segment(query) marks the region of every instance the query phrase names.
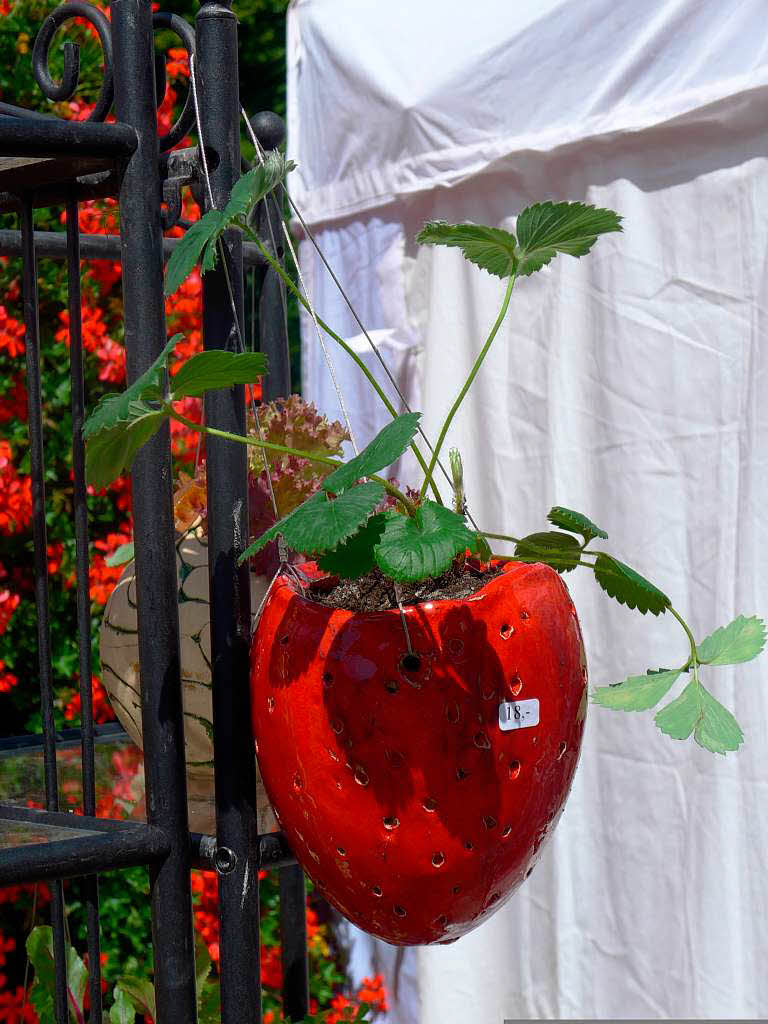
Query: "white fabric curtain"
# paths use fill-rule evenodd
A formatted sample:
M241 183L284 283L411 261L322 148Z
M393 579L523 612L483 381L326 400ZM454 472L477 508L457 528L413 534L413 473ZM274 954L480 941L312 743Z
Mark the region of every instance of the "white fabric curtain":
M471 511L485 529L521 534L544 528L547 508L558 503L585 511L611 534L606 547L662 586L701 637L738 614L768 613L768 276L768 148L764 5L744 2L612 3L613 35L602 26L603 2L545 4L522 30L528 53L557 52L563 67L541 79L540 105L570 129L544 147L510 147L464 175L461 151L448 178L403 189L393 173L386 201L375 202L349 168L378 159L364 113L368 94L380 95L380 149L388 146L386 74L396 80L404 29L402 5L301 0L293 8L290 145L303 164L299 188L317 237L365 323L433 436L496 315L504 286L448 250L418 250L412 240L425 218L515 226L511 215L536 199L576 199L616 209L625 216L625 233L602 238L587 258L558 257L549 270L519 284L504 328L450 434L464 455ZM630 715L592 708L574 788L553 840L530 879L493 919L452 946L399 951L354 932L353 969L360 975L383 968L391 981L390 1024L497 1024L508 1018L768 1017L768 977L760 953L768 946L766 662L709 672L713 693L733 710L747 737L741 751L721 758L659 734L649 714ZM578 571L567 577L583 626L593 685L685 659L685 639L670 616L644 618L613 603ZM472 111L470 53L480 19L496 9L496 51L523 53L516 28L503 25L508 6L484 0L467 12L467 45L453 54L444 44L445 126L473 143L465 124L450 122L450 91L455 88L461 110ZM592 75L608 135L574 116L588 105L547 32L553 26L592 27L604 42L603 63ZM374 359L306 240L300 258L318 312ZM332 354L360 443L387 420L343 352ZM363 139L347 138L343 167L308 120L317 83L327 123L340 103L342 119L359 117ZM333 412L336 400L311 323L304 321L305 393ZM434 36L453 7L426 0L414 10L415 32L429 8ZM498 89L517 97L523 88L512 63ZM741 79L713 73L741 61ZM345 193L346 217L330 198ZM529 110L525 139L538 129ZM660 107L660 80L671 84ZM581 56L589 42L574 35Z

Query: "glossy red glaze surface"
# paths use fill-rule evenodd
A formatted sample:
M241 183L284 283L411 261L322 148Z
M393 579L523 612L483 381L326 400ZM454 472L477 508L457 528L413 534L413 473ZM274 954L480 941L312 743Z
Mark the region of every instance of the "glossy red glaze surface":
M563 806L576 768L586 711L586 670L580 630L574 607L560 576L547 566L512 564L469 599L428 602L405 610L418 669L403 664L408 651L399 612L363 613L329 609L304 597L288 577L279 577L264 610L252 650L252 707L260 768L271 803L297 857L326 897L353 923L393 944L420 944L453 941L497 910L528 875ZM499 702L537 697L541 703L539 726L504 732L499 727Z

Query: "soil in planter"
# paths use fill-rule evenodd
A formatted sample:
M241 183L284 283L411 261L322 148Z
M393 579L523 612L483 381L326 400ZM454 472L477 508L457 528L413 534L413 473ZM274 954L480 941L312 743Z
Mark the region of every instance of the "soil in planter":
M333 608L364 612L373 612L397 608L398 604L394 584L377 569L356 580L343 580L333 577L318 581L311 585L308 596L313 600ZM471 596L503 571L499 566L480 570L469 564L453 566L439 577L413 583L399 585L400 602L404 605L413 605L421 602L446 599L461 599Z

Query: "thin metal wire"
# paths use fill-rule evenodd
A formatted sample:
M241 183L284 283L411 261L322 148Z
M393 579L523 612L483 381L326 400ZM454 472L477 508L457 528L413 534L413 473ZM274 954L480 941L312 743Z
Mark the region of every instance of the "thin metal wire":
M211 208L215 210L215 205L209 173L199 112L195 67L195 55L190 53L190 80L203 172ZM224 274L239 347L242 352L246 351L238 314L223 243L220 238L218 242L219 254ZM261 452L271 501L276 519L280 518L272 480L272 476L266 449L262 448ZM247 391L250 401L260 440L264 443L265 439L252 387Z
M303 277L296 252L282 216L282 211L279 212L283 233L296 268L300 287L305 296L314 325L316 333L342 413L354 452L359 455L359 450L355 438L345 400L339 385L334 363L319 324L315 310ZM260 163L264 165L264 152L257 138L243 107L241 106L241 113L246 125ZM271 221L267 218L274 252L277 248L276 241L272 230Z

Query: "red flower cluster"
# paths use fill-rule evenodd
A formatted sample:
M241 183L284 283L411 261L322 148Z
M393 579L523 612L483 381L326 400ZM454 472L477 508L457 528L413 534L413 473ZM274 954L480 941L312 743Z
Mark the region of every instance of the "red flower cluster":
M9 441L0 440L0 532L8 535L23 531L31 521L33 511L31 481L31 477L19 475L13 463L13 454Z
M24 324L9 315L5 306L0 304L0 352L5 351L12 359L25 353L25 329Z
M93 717L96 723L104 723L114 721L115 715L109 703L108 697L99 677L94 675L92 681ZM70 721L80 717L82 709L82 702L79 690L71 697L64 710L64 718Z
M81 311L83 345L86 350L97 355L100 361L99 380L120 384L125 380L125 348L110 337L102 308L86 304ZM68 311L64 310L59 313L59 318L63 326L55 335L56 340L63 342L69 347L71 342L69 323L70 319Z
M124 566L111 567L106 564L109 557L123 544L130 542L132 538L129 527L123 527L124 532L117 532L109 533L105 539L96 540L93 545L95 553L91 561L89 573L90 597L94 603L105 605L124 570Z
M14 379L11 391L4 393L0 399L0 423L10 422L16 420L26 421L28 413L28 408L26 388L22 375L17 375Z

